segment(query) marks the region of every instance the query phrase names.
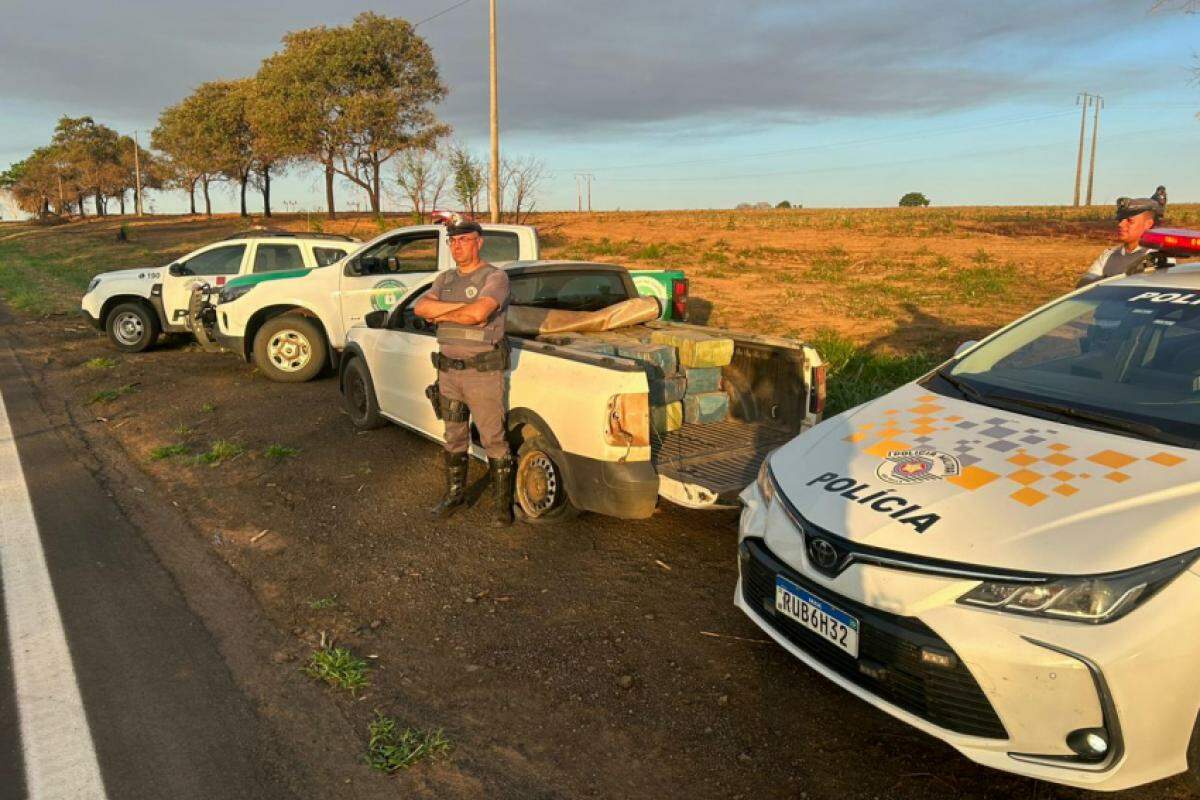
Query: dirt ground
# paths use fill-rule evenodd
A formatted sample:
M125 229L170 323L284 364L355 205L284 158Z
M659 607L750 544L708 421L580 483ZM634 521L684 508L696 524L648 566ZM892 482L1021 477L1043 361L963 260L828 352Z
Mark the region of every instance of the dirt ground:
M404 797L455 798L1076 798L1084 793L1021 779L970 764L950 748L869 707L797 663L734 609L736 515L665 507L645 521L622 521L591 515L557 526L487 527L488 497L447 523L431 524L422 511L441 490L436 445L395 427L357 434L341 410L335 380L275 385L235 358L174 341L141 355L119 354L100 335L73 317L25 315L0 332L13 343L48 412L80 434L103 464L131 466L145 476L136 501L169 504L187 515L194 536L227 563L257 599L262 614L290 637L289 662L270 665L288 680L307 681L296 667L325 636L372 660L371 687L355 697L328 689L329 709L363 733L375 709L397 717L403 724L445 729L455 748L450 756L387 779L356 766L355 781L382 783ZM963 263L982 247L999 263L1020 259L1019 276L996 305L957 319L954 302L906 319L839 317L809 301L840 286L802 285L779 332L830 327L877 346L943 348L972 331L994 326L1068 286L1105 240L1103 221L1066 221L1050 235L1006 235L995 221L950 237L847 231L835 239L828 228L725 230L727 216L712 220L712 232L631 214L600 221L548 215L539 219L552 256L601 240L684 244L725 238L736 251L775 246L768 269L806 271L816 257L840 241L850 267L866 273L882 242L905 259L930 260L941 254ZM747 328L795 285L748 286L754 276L706 278L690 272L696 297L731 299L714 310L716 321ZM219 440L237 442L245 452L213 467L184 456L154 460L153 448L182 443L195 455ZM1189 796L1178 781L1166 781L1127 794L1148 800ZM173 247L182 252L212 238L218 223L194 223ZM271 444L297 449L296 455L277 460L263 454ZM115 399L92 401L98 391L133 387ZM331 747L329 771L347 770L340 758ZM482 468L474 466L476 496L484 489ZM113 359L113 367L87 366L95 358ZM313 609L314 600L333 598L330 608Z

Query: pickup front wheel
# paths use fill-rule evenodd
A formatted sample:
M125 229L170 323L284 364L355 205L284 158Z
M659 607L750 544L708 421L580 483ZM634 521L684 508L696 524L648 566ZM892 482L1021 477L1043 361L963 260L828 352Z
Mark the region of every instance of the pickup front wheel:
M533 524L560 522L577 516L579 512L570 502L567 494L562 467L552 458L542 437L537 435L523 441L518 449L514 490L516 515L523 521Z
M267 377L277 382L304 382L315 378L324 367L327 360L327 346L324 334L318 325L308 318L294 314L287 314L270 319L260 327L254 338L254 361Z
M105 327L111 342L120 350L128 352L141 352L152 346L157 340L161 332L159 322L156 315L147 305L137 302L119 304L110 311L105 321Z

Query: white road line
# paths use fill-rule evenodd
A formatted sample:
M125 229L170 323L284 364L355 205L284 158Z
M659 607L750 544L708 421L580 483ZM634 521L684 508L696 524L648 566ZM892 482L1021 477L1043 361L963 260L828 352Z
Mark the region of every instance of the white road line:
M26 784L30 800L103 800L106 795L64 631L4 401L0 393L0 575L12 654L13 675L22 744Z

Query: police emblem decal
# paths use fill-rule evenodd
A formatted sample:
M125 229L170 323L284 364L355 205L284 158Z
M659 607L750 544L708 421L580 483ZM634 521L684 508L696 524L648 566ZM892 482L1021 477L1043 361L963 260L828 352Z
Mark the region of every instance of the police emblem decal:
M406 289L405 285L399 281L392 279L385 279L378 282L372 287L371 304L375 310L388 311L396 305Z
M932 449L891 450L886 459L877 467L876 476L886 482L896 484L912 484L940 480L944 478L958 476L962 471L962 464L955 456Z
M473 299L477 296L478 292L478 287L470 286L465 289L465 293L468 299Z

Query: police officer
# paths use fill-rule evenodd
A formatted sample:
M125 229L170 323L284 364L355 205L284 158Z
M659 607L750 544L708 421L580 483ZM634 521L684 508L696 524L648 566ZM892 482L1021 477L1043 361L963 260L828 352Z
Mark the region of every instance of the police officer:
M438 518L448 517L464 504L469 460L470 422L473 418L488 458L495 503L494 525L512 524L513 461L505 435L504 378L508 363L504 314L508 303L509 283L506 273L479 258L484 239L479 224L457 215L447 220L449 246L457 268L439 274L428 292L414 305L414 313L436 324L440 352L433 354L438 379L429 392L445 428L446 494L430 513Z
M1138 246L1142 235L1161 221L1165 205L1156 198L1124 198L1118 198L1116 212L1118 245L1102 252L1078 282L1076 287L1081 287L1108 277L1139 271L1150 252L1149 248ZM1157 194L1165 199L1165 188L1159 187Z

